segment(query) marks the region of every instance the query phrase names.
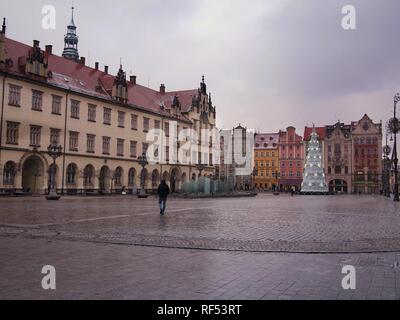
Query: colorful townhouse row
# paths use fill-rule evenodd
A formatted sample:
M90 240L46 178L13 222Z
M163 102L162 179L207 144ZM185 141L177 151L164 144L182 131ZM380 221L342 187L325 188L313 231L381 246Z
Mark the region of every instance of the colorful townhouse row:
M354 121L349 124L338 122L332 125L328 125L316 128L321 146L325 176L330 192L341 193L379 193L382 188L382 123L374 123L368 115L364 115L359 121ZM299 135L294 127L290 127L277 133L256 133L254 144L254 166L253 183L255 188L262 191L273 191L278 190L282 192L289 191L293 188L300 192L303 176L304 160L306 156L307 146L313 127L305 127L303 136Z

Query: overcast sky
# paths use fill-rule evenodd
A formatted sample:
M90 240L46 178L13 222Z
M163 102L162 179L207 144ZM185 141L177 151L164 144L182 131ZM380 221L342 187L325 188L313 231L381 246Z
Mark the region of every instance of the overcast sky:
M161 0L91 1L75 0L75 21L80 40L79 52L92 67L97 60L102 67L109 64L111 72L116 72L121 58L126 73L137 75L139 83L157 89L164 82L168 90L197 88L203 73L217 109L218 127L229 128L240 123L248 127L266 132L274 132L292 125L303 131L305 125L324 125L342 121L358 120L367 112L376 122L388 120L393 108L393 96L400 88L400 0L253 0L249 1L229 0ZM7 17L7 36L30 45L34 38L41 41L41 46L53 44L54 52L61 55L63 47L63 39L71 14L71 2L63 0L1 0L0 13ZM357 30L342 29L342 7L349 4L355 6L357 15ZM56 30L44 30L41 26L43 5L53 5L56 9Z

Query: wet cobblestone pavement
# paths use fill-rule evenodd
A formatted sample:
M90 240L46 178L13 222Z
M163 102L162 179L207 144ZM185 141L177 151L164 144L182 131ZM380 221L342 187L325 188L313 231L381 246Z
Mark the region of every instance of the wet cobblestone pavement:
M140 200L130 197L89 198L67 197L58 202L48 202L40 198L0 198L0 299L69 299L74 298L99 299L400 299L400 205L378 196L298 197L262 195L254 199L169 200L167 216L159 217L156 199ZM49 292L41 289L41 267L49 264L55 266L57 271L57 290ZM355 265L357 272L357 290L344 291L341 286L343 265Z
M400 221L399 206L382 197L377 196L297 197L262 195L255 199L173 200L168 203L169 209L166 216L162 217L158 214L157 204L154 198L142 201L132 197L98 198L65 198L59 202L47 202L42 199L24 199L0 200L0 236L14 235L22 237L52 238L70 240L178 248L271 252L359 252L400 251Z

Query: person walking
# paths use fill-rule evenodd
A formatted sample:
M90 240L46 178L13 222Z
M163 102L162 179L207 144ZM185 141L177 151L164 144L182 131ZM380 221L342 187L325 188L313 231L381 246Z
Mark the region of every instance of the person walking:
M163 215L164 215L166 208L166 206L167 198L170 192L170 189L165 180L162 180L162 181L158 188L159 203L160 209L160 214Z

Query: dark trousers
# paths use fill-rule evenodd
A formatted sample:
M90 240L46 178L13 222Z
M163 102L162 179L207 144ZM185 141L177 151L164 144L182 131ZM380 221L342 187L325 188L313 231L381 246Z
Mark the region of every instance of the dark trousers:
M160 211L164 212L166 209L167 198L159 198L159 201Z

